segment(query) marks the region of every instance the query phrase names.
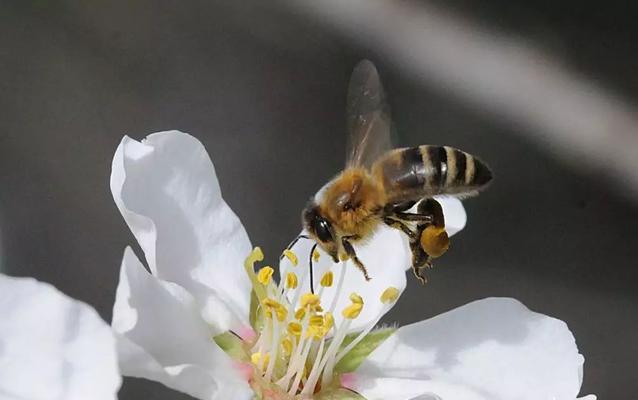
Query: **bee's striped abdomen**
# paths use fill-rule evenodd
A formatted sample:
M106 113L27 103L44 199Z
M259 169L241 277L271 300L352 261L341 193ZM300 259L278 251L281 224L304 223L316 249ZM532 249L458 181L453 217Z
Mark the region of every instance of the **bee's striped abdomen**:
M393 150L387 153L373 165L373 174L382 181L387 194L389 201L415 199L441 194L458 195L468 195L476 192L483 188L491 179L492 175L488 167L478 159L472 155L448 146L424 145L418 147L406 148Z

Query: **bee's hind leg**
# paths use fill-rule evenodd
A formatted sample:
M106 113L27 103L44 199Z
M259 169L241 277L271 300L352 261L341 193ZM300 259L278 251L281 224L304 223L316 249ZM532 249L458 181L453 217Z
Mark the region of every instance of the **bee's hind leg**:
M416 213L407 212L416 204L416 201L407 201L405 202L397 203L393 204L386 208L385 213L388 216L393 217L402 221L424 223L432 222L434 218L429 209L421 207L424 201L420 202Z
M369 277L367 269L357 256L353 246L349 241L350 237L342 237L342 244L345 251L349 258L353 260L358 269L360 269L363 274L367 282L372 278Z
M427 225L423 224L418 226L413 238L410 239L410 248L412 252L412 270L414 275L420 282L423 285L427 283L427 279L423 273L424 269L432 268L432 258L423 248L420 242L420 238L423 231Z
M384 217L384 223L393 228L400 230L408 236L410 244L410 248L412 253L412 270L416 278L423 284L424 284L428 281L422 272L423 269L432 267L431 258L422 247L420 243L420 237L423 231L428 224L421 224L417 226L416 232L411 229L403 222L391 217Z

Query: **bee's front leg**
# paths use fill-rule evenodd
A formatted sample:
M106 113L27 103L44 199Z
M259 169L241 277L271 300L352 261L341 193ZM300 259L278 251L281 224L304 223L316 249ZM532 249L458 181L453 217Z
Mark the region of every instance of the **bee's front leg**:
M355 237L351 236L344 236L341 240L344 249L348 257L353 260L358 269L360 269L363 274L365 279L368 281L371 279L368 274L367 270L363 263L359 260L353 247L349 240Z

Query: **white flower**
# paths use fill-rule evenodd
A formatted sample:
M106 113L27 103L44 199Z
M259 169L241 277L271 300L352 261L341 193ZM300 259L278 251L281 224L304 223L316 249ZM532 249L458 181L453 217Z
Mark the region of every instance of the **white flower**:
M90 306L67 297L50 285L28 278L15 278L0 274L0 399L15 400L114 400L122 379L118 372L114 337L110 328Z
M412 261L405 236L391 228L381 228L367 245L356 249L373 279L367 283L359 271L347 263L333 264L328 256L310 253L311 242L301 240L280 264L282 280L278 285L272 278L273 269L265 267L256 272L253 266L264 258L259 249L253 250L247 235L238 218L223 201L213 166L201 143L187 134L174 131L154 133L140 143L125 136L113 159L111 187L116 204L141 247L151 273L147 271L130 248L125 251L111 325L119 336L120 365L124 374L154 380L203 400L269 398L288 398L290 394L316 398L362 398L345 388L350 388L367 399L542 400L575 400L581 385L583 360L567 327L560 321L534 313L510 299L485 299L432 319L401 328L370 331L382 316L391 308L406 286L405 270ZM450 235L464 227L466 214L457 199L442 199ZM316 296L308 294L308 258L315 257L314 276ZM251 290L257 300L251 304Z

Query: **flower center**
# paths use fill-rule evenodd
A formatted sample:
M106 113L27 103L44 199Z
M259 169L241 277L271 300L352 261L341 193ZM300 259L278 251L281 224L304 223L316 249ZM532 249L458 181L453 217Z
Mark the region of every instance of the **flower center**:
M243 340L253 366L251 385L260 391L264 398L292 398L298 395L311 395L325 389L339 386L339 379L334 367L345 356L370 332L379 319L398 298L399 290L393 287L388 288L379 296L383 306L378 315L360 333L348 335L352 321L358 318L365 304L364 300L358 293L343 293L346 262L340 263L334 296L330 304L322 304L322 296L324 289L335 285L335 273L331 270L324 273L320 280L320 285L316 293L304 292L295 289L303 287L310 267L297 269L298 257L289 249L282 254L288 258L292 266L287 270L280 271L281 279L278 284L273 278L274 269L268 266L262 268L255 272L254 263L264 260L262 250L257 246L246 259L244 267L252 283L255 300L251 320L256 336ZM338 311L344 319L335 326L334 312L339 299L345 296L349 297L348 305ZM315 262L319 260L320 254L316 249L312 256Z

